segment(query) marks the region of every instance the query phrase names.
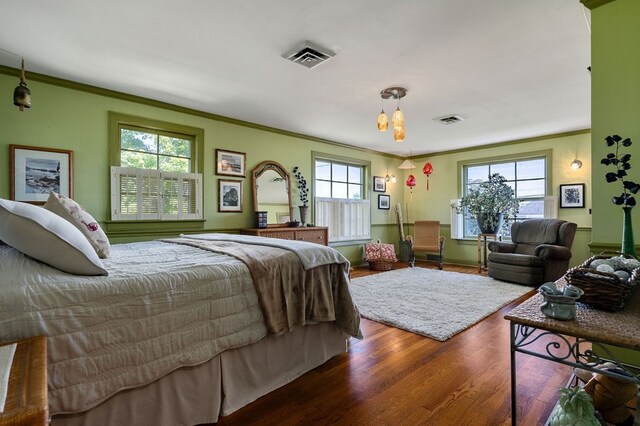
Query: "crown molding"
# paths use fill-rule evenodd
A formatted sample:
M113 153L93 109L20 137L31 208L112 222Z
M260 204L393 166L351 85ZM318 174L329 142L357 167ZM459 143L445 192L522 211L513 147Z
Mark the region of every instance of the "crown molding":
M608 3L615 1L616 0L580 0L582 4L586 7L591 10Z

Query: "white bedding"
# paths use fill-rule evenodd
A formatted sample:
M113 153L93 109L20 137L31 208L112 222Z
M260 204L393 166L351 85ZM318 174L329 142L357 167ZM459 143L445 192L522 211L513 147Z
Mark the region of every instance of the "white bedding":
M7 245L0 245L0 340L10 340L41 334L47 334L50 415L87 410L120 390L147 384L181 366L195 365L210 359L225 349L246 345L258 341L267 333L248 269L242 262L228 256L186 246L155 242L112 245L111 258L103 260L110 277L80 277L64 273L27 257Z

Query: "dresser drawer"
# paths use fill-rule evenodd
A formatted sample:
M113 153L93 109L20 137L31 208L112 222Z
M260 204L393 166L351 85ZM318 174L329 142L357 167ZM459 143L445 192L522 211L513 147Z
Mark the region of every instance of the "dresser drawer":
M297 240L315 243L325 245L327 244L326 239L326 230L319 229L321 230L312 230L296 231L295 239Z
M288 231L282 230L284 231L276 231L262 232L258 235L265 237L273 238L277 238L291 240L295 239L295 235L294 231Z

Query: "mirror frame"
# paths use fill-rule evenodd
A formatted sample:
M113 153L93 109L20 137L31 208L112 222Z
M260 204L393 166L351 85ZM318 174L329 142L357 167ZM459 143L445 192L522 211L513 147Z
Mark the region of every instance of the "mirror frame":
M252 174L252 188L253 196L254 212L258 211L257 179L266 171L272 170L279 174L284 179L288 195L289 211L290 217L293 221L293 214L292 197L289 172L278 162L266 160L262 162L252 169L251 176ZM267 227L287 227L287 223L279 224L271 224L267 223Z

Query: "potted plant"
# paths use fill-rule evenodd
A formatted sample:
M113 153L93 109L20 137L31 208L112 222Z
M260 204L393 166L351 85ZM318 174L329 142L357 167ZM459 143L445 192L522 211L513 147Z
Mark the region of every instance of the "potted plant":
M299 193L299 197L301 204L299 207L300 213L300 220L303 227L306 221L306 217L308 206L308 199L309 189L307 185L307 181L302 174L298 166L293 167L293 174L297 181L297 186Z
M466 208L469 212L477 218L478 225L482 233L493 234L497 233L502 227L504 221L518 213L519 209L519 203L515 196L514 191L510 186L506 184L506 178L497 173L489 176L488 181L481 182L477 187L469 189L468 193L461 198L460 205L456 208L459 214Z
M637 256L634 243L631 215L631 210L636 204L635 197L631 194L636 194L640 189L640 185L628 179L628 175L627 171L631 169L630 161L631 157L630 153L623 154L619 152L620 146L629 147L633 144L629 137L623 140L619 135L614 135L605 137L605 141L608 147L615 146L615 152L608 153L606 157L601 160L601 164L608 166L612 165L616 167L616 171L606 173L605 178L608 183L613 183L619 181L622 183L622 193L618 196L612 197L612 202L616 205L622 205L624 216L623 227L622 250L623 253Z

